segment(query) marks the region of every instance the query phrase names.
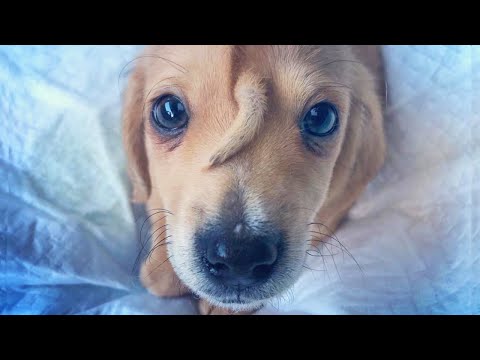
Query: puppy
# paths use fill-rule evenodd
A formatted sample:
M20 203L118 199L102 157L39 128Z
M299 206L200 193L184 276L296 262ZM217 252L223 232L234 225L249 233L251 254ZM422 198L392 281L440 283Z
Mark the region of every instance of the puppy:
M151 257L141 267L141 281L150 292L159 296L176 296L192 292L200 297L199 311L204 314L252 312L266 302L285 293L299 277L309 245L320 240L313 232L312 223L325 225L324 234L334 231L369 181L378 171L384 161L385 147L382 111L383 95L382 61L379 49L374 46L150 46L138 57L125 92L123 119L123 132L133 189L133 200L146 204L151 225Z

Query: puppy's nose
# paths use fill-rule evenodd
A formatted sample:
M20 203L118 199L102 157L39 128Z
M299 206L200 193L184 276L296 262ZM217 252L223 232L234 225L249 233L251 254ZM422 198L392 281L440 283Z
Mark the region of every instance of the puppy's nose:
M199 240L203 249L203 262L204 270L216 281L228 286L249 286L265 282L271 275L278 256L280 243L278 237L274 236L246 236L242 238L219 236L214 229L212 232L203 234Z

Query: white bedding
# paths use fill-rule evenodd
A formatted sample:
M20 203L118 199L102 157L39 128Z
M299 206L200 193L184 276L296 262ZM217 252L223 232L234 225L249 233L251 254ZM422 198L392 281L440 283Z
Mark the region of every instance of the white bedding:
M138 46L0 46L0 314L192 314L197 312L192 298L167 300L153 297L139 286L133 266L139 248L133 211L128 201L128 187L120 138L120 97L126 73L119 75L124 65L135 56ZM309 267L288 297L262 309L258 313L333 314L480 314L480 176L479 120L480 72L480 46L385 46L384 51L387 68L388 91L387 128L389 151L386 165L353 209L337 235L362 267L363 274L348 255L340 253L331 257L309 257Z

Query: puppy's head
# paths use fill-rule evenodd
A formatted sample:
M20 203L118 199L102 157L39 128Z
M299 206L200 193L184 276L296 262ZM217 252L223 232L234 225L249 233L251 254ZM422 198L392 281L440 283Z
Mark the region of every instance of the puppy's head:
M149 208L165 208L173 213L168 222L170 261L181 280L196 293L217 305L240 309L254 307L288 289L299 276L310 238L309 223L319 221L335 226L383 161L384 143L380 100L377 94L376 81L367 63L374 53L345 46L164 46L147 48L140 58L127 88L124 113L124 140L130 164L135 200L146 202Z

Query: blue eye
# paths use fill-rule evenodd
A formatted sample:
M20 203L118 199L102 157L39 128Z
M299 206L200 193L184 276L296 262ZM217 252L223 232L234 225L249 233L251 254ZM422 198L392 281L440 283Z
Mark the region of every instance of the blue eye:
M162 130L173 131L180 130L186 127L189 119L185 106L180 99L172 95L166 95L156 100L153 105L151 114L153 122Z
M329 135L335 132L338 127L338 114L335 106L328 102L320 102L312 107L306 114L303 119L301 123L301 127L303 131L311 135L320 137Z

